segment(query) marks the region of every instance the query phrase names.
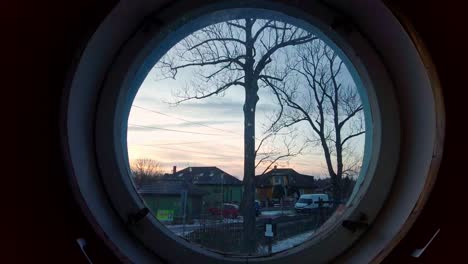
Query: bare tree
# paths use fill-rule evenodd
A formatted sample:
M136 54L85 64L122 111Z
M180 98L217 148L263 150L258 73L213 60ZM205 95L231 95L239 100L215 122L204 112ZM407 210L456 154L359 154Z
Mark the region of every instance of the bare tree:
M179 99L176 103L194 99L202 99L217 95L221 95L231 87L243 87L245 94L243 110L244 114L244 170L243 187L244 191L243 200L244 229L246 241L246 248L250 254L255 250L255 212L254 208L255 190L254 178L256 165L255 128L255 116L257 103L259 99L258 92L261 87L275 88L266 85L267 80L274 80L281 81L285 76L279 76L271 65L273 61L278 60L278 53L284 48L303 44L315 40L316 36L306 31L287 23L273 20L266 20L247 17L242 19L228 21L208 26L193 33L178 44L161 59L156 66L164 77L176 78L179 72L191 68L197 74L197 78L184 90L177 95Z
M294 130L290 130L283 133L272 131L265 133L265 135L259 142L257 148L255 152L256 159L256 163L255 168L263 171L258 175L262 175L269 171L273 166L281 162L288 164L291 159L298 156L302 154L307 147L308 146L307 142L303 142L299 145L297 142L298 135Z
M287 79L281 82L274 80L269 81L269 85L275 88L287 109L279 113L270 130L277 131L303 122L307 123L313 132L308 141L322 147L328 173L331 178L334 200L340 202L343 197L342 179L354 171L360 164L361 157L355 154L352 139L365 133L363 106L356 87L349 74L343 66L344 64L335 51L321 40L317 40L303 45L296 53L297 60L292 66Z
M132 162L131 168L134 182L137 187L150 183L158 178L155 177L162 176L163 172L158 162L152 159L146 158L140 158L142 159L137 159Z

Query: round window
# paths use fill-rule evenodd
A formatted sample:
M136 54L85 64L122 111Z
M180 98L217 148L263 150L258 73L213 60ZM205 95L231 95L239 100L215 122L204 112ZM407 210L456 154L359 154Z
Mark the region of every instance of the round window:
M418 184L401 183L412 179L407 164L416 158L412 151L400 153L400 149L431 144L400 145L400 134L409 139L415 130L409 120L433 124L433 116L416 117L430 112L409 108L417 105L407 102L403 83L417 75L403 76L406 72L396 73L394 65L388 66L349 18L320 3L295 4L270 1L233 2L229 1L179 1L159 8L153 3L120 5L113 12L127 17L129 26L112 16L108 19L122 26L120 31L109 22L105 37L93 39L100 51L84 53L68 95L67 123L65 140L70 157L74 190L90 220L114 249L133 262L157 260L179 263L193 261L207 263L267 262L274 263L329 262L355 246L357 241L375 237L374 225L388 204L412 191L397 192L406 186L422 186L427 179L423 172ZM400 112L405 113L404 126L400 126ZM430 140L424 137L413 137L413 142ZM433 150L422 151L432 157ZM410 62L419 67L419 59ZM421 75L421 83L427 80Z
M363 164L364 156L370 154L372 147L372 119L366 91L358 74L351 61L329 37L309 22L276 11L253 8L229 8L214 11L195 17L188 15L158 34L158 40L136 77L145 77L133 101L128 121L127 144L132 178L137 191L154 216L175 234L193 243L224 254L241 255L269 255L302 244L320 231L323 224L332 225L336 224L353 192L357 191L364 177L368 163ZM365 154L365 142L369 145Z

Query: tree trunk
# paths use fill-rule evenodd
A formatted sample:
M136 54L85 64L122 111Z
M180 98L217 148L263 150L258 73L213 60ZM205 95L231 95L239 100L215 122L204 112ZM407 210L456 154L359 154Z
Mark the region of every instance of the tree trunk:
M243 182L244 190L244 201L243 205L244 225L244 233L246 236L246 248L250 254L255 251L255 230L256 220L254 204L255 196L255 116L256 104L258 100L256 89L252 89L246 90L246 98L244 108L244 178Z
M243 183L244 193L242 206L245 249L247 253L252 254L256 252L256 219L254 203L255 197L255 121L256 105L259 99L257 94L258 90L258 86L257 81L253 74L254 57L253 50L253 43L251 31L253 23L250 19L246 19L246 51L245 74L244 78L245 82L245 87L244 120L244 176Z
M330 176L332 177L331 178L333 191L333 197L334 205L333 203L334 208L338 206L338 205L341 201L342 197L341 179L338 175L334 174Z
M341 200L341 192L342 194L341 185L341 175L340 175L334 171L333 164L332 165L330 150L327 144L325 137L323 133L321 133L320 136L322 147L324 151L324 154L326 162L329 175L330 175L333 193L333 201L334 201L333 205L334 209Z
M334 183L334 196L335 203L333 205L338 206L342 199L342 182L341 184L342 178L343 168L342 151L343 149L341 135L341 130L339 122L339 117L340 115L338 106L340 102L338 94L339 94L339 87L336 82L335 78L333 74L333 70L331 70L332 74L332 78L334 89L334 100L333 109L334 119L335 137L336 159L336 166L337 166ZM332 64L329 65L332 66Z

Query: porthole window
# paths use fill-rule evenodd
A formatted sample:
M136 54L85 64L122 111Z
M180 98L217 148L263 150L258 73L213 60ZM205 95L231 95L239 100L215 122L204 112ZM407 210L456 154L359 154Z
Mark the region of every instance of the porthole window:
M304 243L331 217L331 225L336 224L356 186L356 192L365 174L359 173L363 163L366 128L366 108L368 125L372 119L364 89L359 76L350 61L335 43L311 24L276 11L250 8L229 8L192 18L188 15L181 26L166 34L154 48L153 54L161 54L141 84L133 102L128 122L127 143L132 179L138 193L156 218L175 234L199 246L232 255L270 255ZM372 127L368 127L368 144L371 144ZM275 227L275 232L265 229Z
M402 158L400 146L402 134L407 141L412 135L406 118L401 121L401 112L424 114L402 99L406 75L394 71L394 65L386 63L351 17L319 3L297 4L268 1L234 2L179 1L158 9L154 3L131 5L130 11L119 5L113 12L130 15L129 25L121 32L102 29L115 39L104 53L84 53L68 94L65 133L66 150L70 156L72 180L77 195L90 219L120 255L133 261L162 260L177 263L199 261L204 263L239 262L299 263L305 260L315 263L329 262L356 247L356 242L369 236L402 182L405 166L413 157ZM435 114L418 120L436 132ZM415 65L419 65L418 57L407 57ZM419 173L421 183L425 183L427 174ZM92 64L101 55L102 65ZM427 76L420 75L422 88ZM94 67L101 70L89 72Z

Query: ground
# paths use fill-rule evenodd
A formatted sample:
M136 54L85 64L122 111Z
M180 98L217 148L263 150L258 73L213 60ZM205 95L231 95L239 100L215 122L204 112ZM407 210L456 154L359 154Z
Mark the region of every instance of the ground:
M264 235L264 225L269 218L276 222L277 230L274 237L271 241L272 245L272 253L279 252L298 245L309 239L314 233L319 232L324 220L317 215L298 215L293 208L270 208L261 211L261 215L257 218L257 235L258 249L257 254L268 254L268 245L269 241ZM177 235L202 246L219 251L226 251L235 250L229 253L236 254L236 249L243 243L242 234L242 215L235 219L218 217L214 218L194 220L193 224L179 225L166 225L167 228Z

